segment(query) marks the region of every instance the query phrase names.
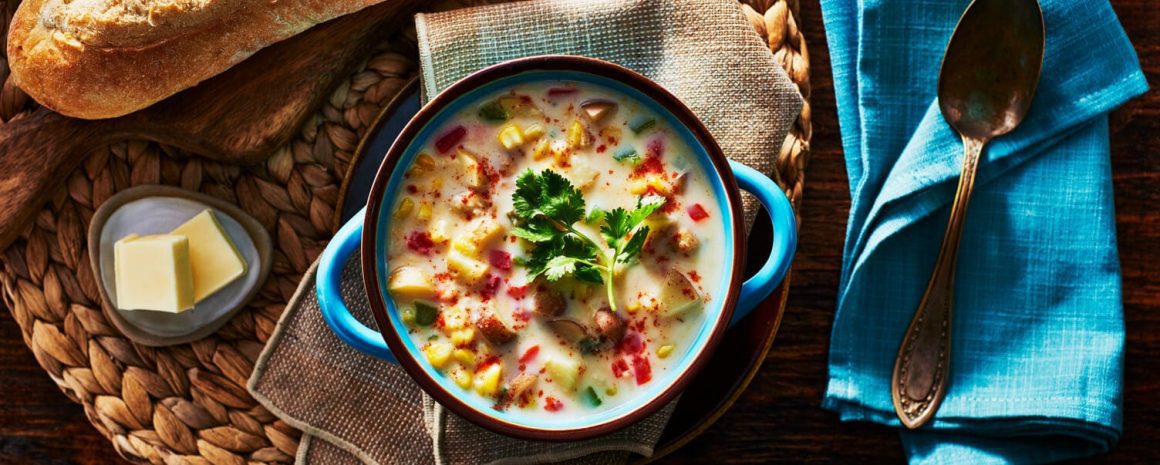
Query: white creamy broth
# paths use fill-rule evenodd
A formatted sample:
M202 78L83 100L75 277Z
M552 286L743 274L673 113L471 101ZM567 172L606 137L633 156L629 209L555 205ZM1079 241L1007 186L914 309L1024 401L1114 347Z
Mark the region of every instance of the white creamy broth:
M626 402L677 367L705 323L704 307L722 296L713 287L722 280L725 252L722 220L708 177L688 147L666 122L639 102L604 88L585 83L552 81L520 84L467 105L437 130L407 170L387 233L389 288L412 338L430 364L463 389L462 396L482 396L497 409L545 417L595 413ZM570 225L557 225L551 234L568 237L595 255L555 280L546 272L533 277L539 256L542 261L567 253L547 253L550 242L534 242L515 236L514 229L548 217L519 214L513 201L521 175L548 177L548 171L563 176L584 200L583 218ZM606 260L618 252L600 232L619 207L629 211L651 202L660 206L640 223L649 229L638 254L609 268ZM620 239L622 245L645 231L640 227ZM551 203L543 198L534 208ZM607 270L614 270L609 287Z

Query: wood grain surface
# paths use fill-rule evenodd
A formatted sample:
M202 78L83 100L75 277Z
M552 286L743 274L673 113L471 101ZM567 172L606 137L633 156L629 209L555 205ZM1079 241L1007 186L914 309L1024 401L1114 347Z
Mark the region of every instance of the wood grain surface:
M802 24L809 41L813 73L813 152L804 195L802 231L788 306L777 340L760 373L732 410L702 436L660 463L672 464L712 463L739 464L774 462L822 464L901 463L904 459L895 431L873 425L839 423L835 415L819 407L826 380L826 357L834 308L849 199L836 118L833 91L821 15L816 2L802 2ZM1128 336L1126 363L1124 436L1112 453L1077 463L1160 463L1160 394L1160 265L1160 128L1160 92L1153 91L1112 113L1111 135L1118 235L1123 274L1124 299ZM69 464L88 465L119 463L111 446L90 427L79 406L67 400L40 369L30 351L22 344L19 329L5 310L0 318L0 464ZM1112 0L1137 50L1152 86L1160 84L1160 9L1153 0Z

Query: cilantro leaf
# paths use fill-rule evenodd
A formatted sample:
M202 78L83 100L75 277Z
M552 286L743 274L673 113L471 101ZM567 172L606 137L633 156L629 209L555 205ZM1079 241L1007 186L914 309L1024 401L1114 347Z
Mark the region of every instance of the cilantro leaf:
M530 220L539 214L563 225L571 225L584 217L585 204L582 194L563 176L551 170L544 170L538 175L529 169L517 178L517 188L513 198L513 205L516 215L526 220Z
M600 270L598 268L586 265L581 265L573 272L573 276L580 280L595 284L604 284L604 280Z
M654 213L658 209L664 205L667 201L664 197L657 195L648 195L639 198L636 207L629 218L630 228L635 227L641 223L645 219Z
M650 231L649 226L644 226L634 231L631 237L622 249L619 261L623 263L629 261L641 252L644 243Z
M551 225L543 221L529 221L523 225L514 227L512 231L513 235L531 242L536 243L546 242L551 240L555 237L557 233Z
M513 195L512 234L532 244L527 256L517 258L516 263L527 268L530 280L542 276L551 282L570 276L578 280L606 285L610 308L616 309L614 284L610 276L618 263L628 263L640 254L650 231L643 221L666 203L665 197L653 195L640 197L632 210L618 208L608 211L596 207L586 214L584 196L567 178L547 168L538 174L529 169L518 177ZM574 225L582 220L592 224L600 223L600 234L611 251L607 251L585 233L576 229Z
M589 224L596 224L602 221L607 213L604 210L597 207L593 207L589 212L585 218L585 222Z
M600 229L602 236L610 247L616 249L619 244L620 239L626 235L631 227L629 224L629 213L624 209L619 207L610 211L605 214L605 223Z

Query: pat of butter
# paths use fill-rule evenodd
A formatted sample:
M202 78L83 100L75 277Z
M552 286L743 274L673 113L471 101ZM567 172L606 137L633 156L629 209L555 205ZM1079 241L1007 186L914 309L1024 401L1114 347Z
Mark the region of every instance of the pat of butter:
M194 306L194 285L191 271L189 242L186 237L175 235L162 235L140 236L132 234L116 242L114 246L114 259L117 299L117 307L128 310L149 310L179 313Z
M199 302L221 289L245 273L246 264L236 247L225 232L211 210L205 210L174 230L170 234L188 237L190 263L192 267L194 300Z

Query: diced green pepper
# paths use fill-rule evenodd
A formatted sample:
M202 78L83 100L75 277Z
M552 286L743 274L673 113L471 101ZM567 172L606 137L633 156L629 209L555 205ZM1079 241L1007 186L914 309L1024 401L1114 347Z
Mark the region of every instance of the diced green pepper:
M509 119L509 115L499 101L494 100L482 105L479 109L478 114L482 119L493 122L503 122Z
M634 148L631 147L627 147L616 151L613 156L614 160L621 162L628 162L632 164L636 164L640 159L640 157Z
M600 352L602 342L599 338L591 337L585 337L576 342L582 354L594 354Z
M438 309L434 306L425 302L417 301L414 304L414 311L415 315L414 319L415 323L421 326L430 326L436 321L438 314Z
M629 121L629 127L635 134L639 134L653 127L656 123L656 119L654 118L643 116L638 116Z
M603 402L593 387L589 386L582 394L584 400L589 406L596 407L602 405Z

